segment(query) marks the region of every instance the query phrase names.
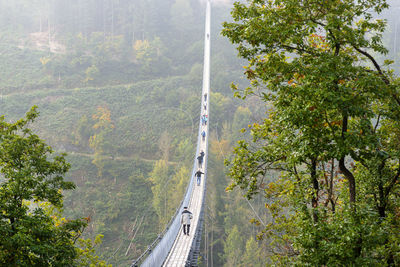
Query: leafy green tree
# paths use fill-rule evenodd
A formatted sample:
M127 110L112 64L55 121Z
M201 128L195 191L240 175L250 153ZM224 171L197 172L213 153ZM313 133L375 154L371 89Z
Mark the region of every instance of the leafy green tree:
M97 65L91 65L91 66L87 68L85 72L86 76L86 77L84 81L85 83L89 83L91 81L95 80L96 76L97 78L99 74L99 69L95 66Z
M251 112L248 108L239 106L236 111L234 115L232 126L232 131L233 133L231 138L235 141L241 139L242 139L243 135L242 133L241 135L242 129L246 128L246 127L251 119Z
M171 146L172 138L168 132L169 131L164 131L161 135L158 143L159 149L162 154L162 159L167 162L169 161Z
M79 238L77 242L79 246L78 251L79 258L76 262L77 266L82 267L88 267L86 266L95 267L95 266L102 267L109 267L113 266L111 264L107 264L104 260L99 259L99 256L96 255L96 252L95 247L101 244L101 239L104 237L101 235L97 235L94 241L93 241L89 239L84 240L86 239Z
M210 99L210 104L212 108L212 110L215 115L213 115L214 120L220 122L231 122L233 119L233 115L235 114L236 108L233 103L232 99L225 96L220 93L216 92L217 93L212 93ZM222 125L219 125L220 128L222 128Z
M90 136L92 135L93 131L91 123L86 115L83 115L79 120L76 126L76 128L73 134L74 139L73 144L74 144L82 148L88 147L89 143Z
M236 224L228 233L228 236L226 240L224 245L224 249L226 260L225 266L239 266L242 256L243 252L242 248L243 244L243 236L241 236L237 226Z
M188 169L184 166L183 166L178 169L177 170L175 174L172 178L171 184L169 188L168 194L171 199L170 198L169 211L169 216L172 216L173 213L179 205L184 195L185 191L188 181L188 177L190 177L190 174Z
M399 228L398 205L399 201L400 151L396 144L399 137L398 132L389 130L398 127L400 120L400 80L389 70L390 60L380 64L374 56L388 53L382 43L382 34L385 29L385 21L372 18L373 12L380 14L388 6L385 0L302 1L290 0L279 0L271 1L253 0L245 4L236 2L232 14L234 22L224 24L223 34L238 46L239 55L249 61L245 73L252 86L242 92L234 85L235 95L243 99L250 95L259 95L270 109L266 119L251 126L252 142L241 141L234 151L235 158L230 162L230 175L233 179L231 189L237 186L247 190L246 197L252 198L255 193L263 192L267 200L266 205L274 219L262 233L281 245L280 251L276 251L278 261L303 265L329 266L350 265L362 266L371 265L398 265L400 248L396 240ZM279 179L272 179L276 171L282 172Z
M101 176L103 175L103 171L107 160L112 150L112 146L110 142L110 136L113 131L114 127L115 127L111 118L111 111L105 106L99 106L96 113L92 117L96 123L92 127L95 131L94 135L91 136L89 140L90 147L94 149L95 154L92 163L96 165L98 169L98 175Z
M1 175L0 194L0 265L5 266L71 266L78 255L74 243L86 223L82 220L68 220L64 219L58 222L52 218L53 214L46 209L45 202L54 208L61 209L63 205L62 190L70 190L74 188L74 184L63 179L70 165L65 161L64 155L58 156L53 155L53 150L28 128L28 124L33 122L38 115L35 106L23 118L14 123L6 122L4 116L0 117L0 171Z
M153 195L153 206L159 218L159 222L160 230L167 223L169 219L166 213L167 209L167 188L169 180L169 169L166 161L160 160L156 162L152 171L150 174L150 181L154 184L151 188Z
M252 237L251 237L247 240L246 245L246 250L243 256L242 263L243 267L247 266L260 267L265 266L263 257L262 252L262 251L259 247L256 240Z
M228 140L221 138L223 137L216 136L213 131L210 136L210 141L208 153L207 192L207 196L208 216L206 216L205 225L209 234L209 260L216 266L221 266L225 263L224 242L226 238L225 230L231 230L232 224L227 225L225 218L233 215L227 210L231 207L226 203L232 203L231 201L224 192L228 182L228 180L225 174L226 170L224 167L224 155L227 155L231 149ZM236 207L232 209L236 211ZM220 258L216 256L220 254Z
M163 51L165 50L165 46L159 37L155 37L152 41L146 40L137 40L133 47L135 55L137 61L140 65L143 72L148 73L162 73L163 69L162 68L166 66L166 60L163 56Z

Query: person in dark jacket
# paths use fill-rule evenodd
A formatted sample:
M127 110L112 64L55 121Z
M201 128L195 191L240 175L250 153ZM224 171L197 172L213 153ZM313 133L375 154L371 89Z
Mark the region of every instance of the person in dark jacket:
M186 208L188 207L184 207L184 209L181 214L181 223L183 226L183 231L184 235L188 235L189 237L190 227L190 221L193 217L192 213Z
M201 168L202 168L203 158L204 157L199 156L197 157L198 163L198 167Z
M203 159L205 154L204 151L201 151L200 155L197 157L198 163L199 168L202 168Z
M197 185L199 186L201 182L201 174L205 174L204 173L200 171L200 169L195 173L195 177L197 177Z

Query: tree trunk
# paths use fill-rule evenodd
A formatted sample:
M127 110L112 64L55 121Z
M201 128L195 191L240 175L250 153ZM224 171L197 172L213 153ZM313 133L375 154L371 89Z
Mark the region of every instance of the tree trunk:
M339 168L340 170L346 178L348 180L349 184L350 203L354 208L354 205L356 201L356 187L355 178L353 174L349 171L345 165L345 155L339 159ZM345 136L343 135L347 132L348 124L348 115L344 113L343 117L342 130L342 138L343 142L345 140Z
M313 194L312 200L313 216L313 220L315 224L318 220L318 214L316 208L317 210L318 204L318 198L319 186L317 174L316 170L317 164L317 163L316 159L312 159L311 168L311 177L314 191Z
M340 170L344 175L348 181L349 183L349 184L350 204L354 206L354 205L356 201L356 185L354 175L346 168L345 163L345 156L343 156L339 161L339 168Z

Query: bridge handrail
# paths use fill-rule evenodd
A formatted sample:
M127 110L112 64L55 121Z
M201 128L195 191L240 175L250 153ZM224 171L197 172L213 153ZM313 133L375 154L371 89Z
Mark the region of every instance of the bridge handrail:
M207 164L208 160L205 160L204 165L205 163L204 172L204 181L203 196L201 205L201 209L196 229L195 230L194 238L193 238L188 258L186 262L186 266L197 266L198 254L200 250L200 245L202 234L204 222L204 208L206 200L207 182L207 169L208 171ZM207 157L208 157L208 142L206 142L206 149L205 149ZM208 130L209 128L208 126L206 129L206 136L209 136ZM210 106L212 105L208 105L208 114L210 114ZM208 116L208 123L210 126L210 119Z
M208 160L205 160L204 177L204 183L203 194L199 217L195 232L194 238L193 238L188 257L186 261L185 266L197 266L197 263L200 250L200 246L203 228L204 222L204 218L205 210L204 208L206 200L207 182L207 166ZM203 72L203 91L210 96L210 47L209 37L210 31L210 2L208 1L207 3L205 33L208 37L205 37L205 60ZM206 147L205 149L207 158L209 154L208 149L209 143L207 137ZM211 105L208 105L208 123L210 126L210 111ZM206 136L209 137L209 125L206 129ZM206 58L208 59L207 66L206 65ZM211 101L211 97L209 97L209 102ZM204 103L202 100L202 106Z

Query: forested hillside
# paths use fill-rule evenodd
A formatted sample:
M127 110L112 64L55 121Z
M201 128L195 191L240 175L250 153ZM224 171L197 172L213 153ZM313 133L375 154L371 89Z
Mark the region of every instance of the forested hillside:
M105 236L97 251L101 258L116 266L126 266L152 242L170 219L182 197L188 181L194 155L200 103L202 72L204 17L204 6L201 1L170 0L103 1L0 1L0 70L0 114L4 114L7 120L14 120L24 115L32 105L37 105L40 115L31 128L59 152L66 152L71 168L66 177L77 185L75 190L65 192L64 215L69 218L85 217L90 220L83 235L92 238L100 234ZM208 214L206 224L207 243L203 244L201 259L208 258L209 264L230 266L245 254L249 262L256 261L261 264L263 255L259 253L253 258L254 249L259 249L255 236L258 231L248 221L256 215L247 202L238 194L227 194L224 189L231 183L225 176L224 158L228 156L234 141L244 136L239 131L249 123L262 117L263 109L255 98L241 106L233 97L230 87L232 81L245 85L242 67L244 63L237 59L233 47L219 35L222 21L229 19L230 6L216 3L212 10L211 111L211 150L209 166ZM255 210L264 216L259 203L253 203Z

